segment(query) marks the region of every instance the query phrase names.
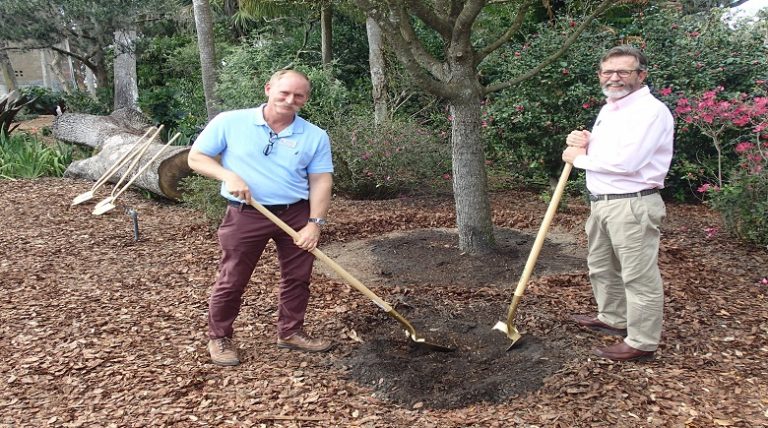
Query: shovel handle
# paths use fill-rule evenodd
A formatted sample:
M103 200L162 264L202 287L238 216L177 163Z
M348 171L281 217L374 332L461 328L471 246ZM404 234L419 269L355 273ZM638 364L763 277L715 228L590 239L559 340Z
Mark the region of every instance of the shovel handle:
M149 161L144 164L128 182L126 185L121 188L117 194L113 196L113 200L120 196L124 191L128 189L133 182L158 158L165 150L169 146L178 139L181 135L180 133L176 133L172 139L168 141L165 145L161 147ZM144 153L144 151L142 151L141 155L138 156L136 160L139 160ZM143 149L145 150L149 145Z
M133 157L137 152L129 148L118 160L115 164L110 167L96 182L93 187L93 191L102 185L115 173ZM143 140L148 137L150 133L154 130L154 127L150 127L140 139L136 143L137 147L140 143L143 145Z
M325 263L341 276L357 290L362 293L371 300L378 306L386 312L392 312L393 308L387 302L382 299L329 257L316 247L310 252L318 259ZM295 240L299 239L299 234L282 220L250 197L249 204L269 219Z
M558 207L566 184L572 169L572 163L566 163L561 174L536 237L522 274L515 290L512 302L509 308L509 318L513 318L514 313L519 302L527 286L528 281L535 267L540 252L542 248L551 222Z
M132 157L132 161L129 165L126 170L117 182L114 189L112 193L114 198L116 198L115 192L120 188L120 186L133 169L134 169L141 158L154 140L163 128L165 126L161 124L150 138L145 142L142 145L137 152L133 153Z

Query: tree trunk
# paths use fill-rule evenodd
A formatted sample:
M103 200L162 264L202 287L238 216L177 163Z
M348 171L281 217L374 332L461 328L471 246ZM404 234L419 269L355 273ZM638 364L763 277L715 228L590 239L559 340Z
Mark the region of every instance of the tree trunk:
M102 116L74 113L65 113L56 117L52 127L53 136L61 141L96 148L99 152L90 158L73 162L65 172L65 176L85 178L96 181L128 151L139 149L137 143L152 124L138 111L130 109L121 109L108 116ZM168 147L136 180L132 185L176 201L182 194L178 187L181 179L193 173L187 164L188 147ZM163 144L160 142L151 144L134 169L134 173L146 163L162 148ZM126 173L127 165L116 172L108 181L115 183Z
M114 110L125 108L129 108L138 109L138 92L136 62L135 47L136 31L121 31L114 32L115 45L114 74Z
M321 10L321 42L322 62L323 66L327 68L330 67L333 60L332 27L332 8L331 4L325 4Z
M374 108L374 118L377 125L388 121L389 109L387 97L386 70L386 66L383 51L383 45L382 30L376 21L369 16L366 21L366 25L369 48L369 59L372 88L372 93Z
M459 246L462 250L472 254L480 254L492 250L495 246L491 214L490 201L488 195L484 143L481 134L481 112L479 96L468 96L451 103L450 110L453 117L452 140L453 182L457 226L459 233Z
M136 110L128 109L119 109L108 116L104 116L76 113L65 113L56 117L52 126L52 132L54 137L64 142L82 145L98 149L102 149L102 144L109 138L115 136L122 136L127 140L138 140L152 124L145 116Z
M191 169L187 166L187 158L190 147L171 146L165 149L145 170L131 185L173 200L178 200L182 197L178 185L182 179L192 173ZM140 136L132 141L128 141L118 136L110 138L102 144L103 148L98 154L86 159L72 162L65 171L64 176L82 178L96 181L127 152L138 150L136 143ZM125 185L135 173L145 166L163 147L163 143L153 143L147 149L128 176L122 181L121 186ZM115 184L126 174L129 163L114 173L107 181Z
M219 104L216 92L216 76L215 53L213 34L213 21L209 1L207 0L193 0L193 6L200 58L203 85L208 121L214 118L218 113L218 106Z
M10 93L17 89L18 85L16 79L14 70L6 50L2 49L8 45L4 41L0 41L0 74L1 72L5 83L7 92Z

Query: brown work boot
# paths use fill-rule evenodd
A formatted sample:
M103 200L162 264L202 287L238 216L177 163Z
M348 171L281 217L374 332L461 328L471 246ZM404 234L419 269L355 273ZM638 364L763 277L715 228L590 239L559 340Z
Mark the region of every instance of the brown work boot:
M332 346L332 342L328 340L318 339L314 339L303 331L299 331L284 339L278 337L277 344L278 348L283 348L308 352L323 352L329 350Z
M615 361L649 361L654 359L655 351L644 351L631 347L622 341L613 345L601 348L597 348L593 349L593 353L598 356Z
M237 366L240 362L238 356L237 349L231 338L223 337L225 338L210 339L208 343L208 349L213 363L224 366Z
M572 315L572 320L576 321L580 326L588 328L591 330L615 336L623 337L627 336L627 328L619 328L611 326L599 320L597 316L583 315Z

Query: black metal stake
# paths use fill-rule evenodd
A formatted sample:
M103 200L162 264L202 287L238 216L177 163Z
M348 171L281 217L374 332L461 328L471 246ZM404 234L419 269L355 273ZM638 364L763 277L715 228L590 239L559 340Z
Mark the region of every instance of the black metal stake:
M139 229L138 216L138 212L132 208L128 208L127 207L126 212L131 218L133 224L134 240L134 241L138 241L139 239Z

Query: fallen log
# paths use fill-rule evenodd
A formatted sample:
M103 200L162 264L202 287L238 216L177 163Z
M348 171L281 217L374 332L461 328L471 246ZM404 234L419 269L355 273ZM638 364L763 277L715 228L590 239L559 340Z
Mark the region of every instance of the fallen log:
M55 119L52 128L53 137L64 142L95 148L98 152L89 158L72 162L64 172L65 177L83 178L96 181L128 151L137 150L137 144L148 128L152 126L151 122L138 111L130 109L120 109L108 116L104 116L76 113L64 113ZM179 182L193 172L187 165L189 147L173 146L166 150L134 181L133 186L143 189L172 200L180 200ZM134 171L147 162L163 147L163 141L157 141L150 145L139 161ZM116 171L108 181L115 184L126 172L127 165ZM125 182L131 178L126 176Z

